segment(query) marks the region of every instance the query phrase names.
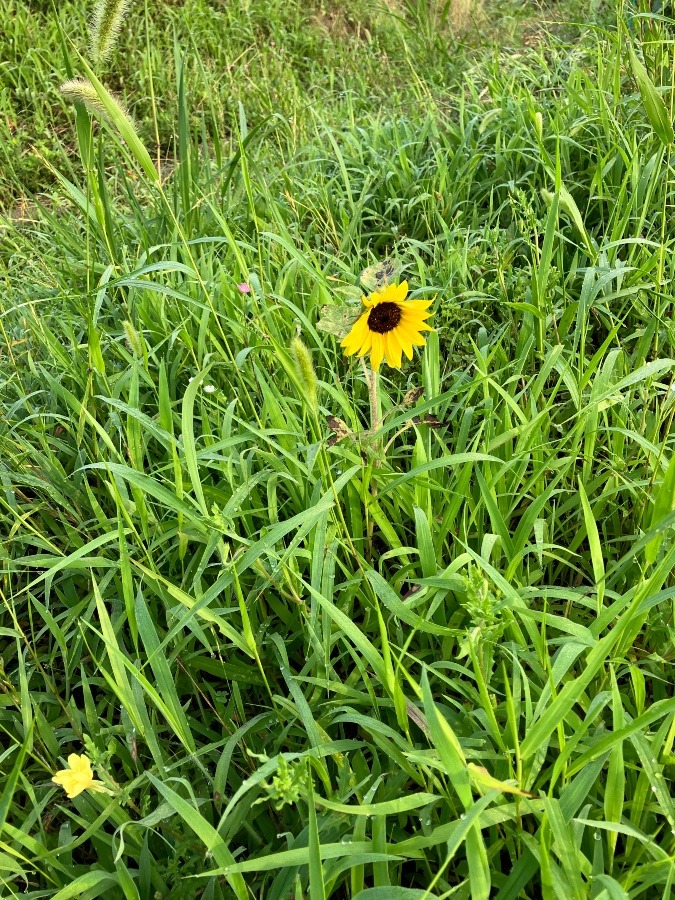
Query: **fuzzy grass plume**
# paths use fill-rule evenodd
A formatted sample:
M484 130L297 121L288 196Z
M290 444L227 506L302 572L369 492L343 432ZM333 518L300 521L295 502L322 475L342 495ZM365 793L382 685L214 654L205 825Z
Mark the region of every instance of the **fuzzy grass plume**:
M72 102L81 104L92 113L105 119L116 128L126 140L131 132L138 139L136 129L126 109L118 99L99 83L94 84L91 80L81 77L66 81L60 87L60 92L64 98Z
M90 29L90 45L92 54L95 59L104 62L110 57L120 31L123 20L130 4L130 0L99 0L95 8Z
M296 370L297 377L305 399L311 410L318 413L317 380L310 351L300 338L296 336L292 341L290 347Z
M84 105L89 111L102 116L108 117L107 111L104 105L101 101L93 85L86 78L77 78L66 81L58 88L62 96L68 101ZM120 113L125 114L121 106L120 107Z
M127 345L133 354L134 354L139 358L143 358L143 339L134 326L131 321L127 320L122 321L122 326L125 336Z
M115 128L126 144L132 155L148 177L153 181L158 180L158 173L147 150L140 139L132 119L117 98L107 90L84 60L81 61L88 77L69 80L61 85L60 92L66 99L83 104L91 111L106 118Z

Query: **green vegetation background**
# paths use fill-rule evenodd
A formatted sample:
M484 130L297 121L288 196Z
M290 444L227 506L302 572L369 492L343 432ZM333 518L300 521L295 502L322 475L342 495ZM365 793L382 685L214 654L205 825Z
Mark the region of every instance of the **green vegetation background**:
M10 897L418 900L422 898L670 899L675 881L674 723L675 471L673 452L673 22L645 4L382 2L131 3L110 61L96 64L88 49L88 7L0 0L0 728L0 895ZM413 363L381 375L382 424L372 436L365 374L317 324L323 308L353 297L361 270L390 254L402 262L414 297L435 298L434 333ZM58 86L89 71L130 111L140 142L120 111L106 118L66 102ZM113 793L67 797L50 779L70 753L87 753ZM318 386L319 415L289 348L298 332L311 353Z

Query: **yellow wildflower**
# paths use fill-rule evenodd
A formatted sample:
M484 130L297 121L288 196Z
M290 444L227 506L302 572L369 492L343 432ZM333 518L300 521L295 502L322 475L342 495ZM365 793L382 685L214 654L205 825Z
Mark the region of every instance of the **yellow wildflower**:
M425 341L420 332L434 330L424 321L432 314L426 311L432 302L419 300L405 301L409 285L405 281L398 285L390 285L361 299L366 309L341 343L347 356L356 354L360 357L370 353L371 367L377 372L384 358L390 367L400 368L403 353L412 360L413 346L424 346Z
M70 754L68 758L68 768L55 773L52 782L64 788L67 796L70 800L86 790L110 793L103 783L94 779L90 761L86 755Z

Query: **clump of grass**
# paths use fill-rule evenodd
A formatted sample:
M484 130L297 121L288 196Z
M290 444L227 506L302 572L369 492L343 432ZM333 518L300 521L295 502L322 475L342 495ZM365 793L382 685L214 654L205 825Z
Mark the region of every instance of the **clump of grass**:
M673 885L672 698L675 490L672 256L668 234L673 166L650 85L671 104L655 47L642 54L642 94L624 69L626 34L609 31L573 48L550 39L546 49L476 57L463 79L452 66L437 103L442 68L417 67L418 105L381 109L378 85L363 78L354 97L326 95L303 123L236 112L237 140L210 128L220 119L206 103L192 120L189 81L178 72L174 170L162 185L143 163L142 130L121 144L77 113L81 172L67 152L55 173L60 205L39 207L32 228L5 232L0 259L5 290L0 299L0 626L4 893L16 897L339 898L374 900L404 888L408 897L667 897ZM434 332L415 363L381 373L372 435L369 379L317 325L325 305L358 303L360 270L389 254L399 258L413 298L435 298ZM90 761L72 799L52 779L73 754ZM195 58L192 77L200 97L212 88L206 62L201 85ZM87 83L107 110L107 91L86 67ZM278 36L289 23L280 13L266 25ZM421 45L413 34L400 57Z

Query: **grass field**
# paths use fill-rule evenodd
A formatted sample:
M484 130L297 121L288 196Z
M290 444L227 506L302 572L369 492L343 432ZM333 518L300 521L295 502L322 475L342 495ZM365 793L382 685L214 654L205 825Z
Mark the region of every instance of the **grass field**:
M675 698L675 484L674 181L675 23L646 4L555 3L292 0L131 2L108 60L101 59L112 8L91 47L86 4L0 1L0 383L0 897L133 900L419 900L436 897L476 900L669 900L675 893ZM431 300L433 331L400 370L383 365L378 378L343 351L327 320L360 309L359 273L388 259L396 260L415 300ZM52 780L75 753L92 761L73 798Z

